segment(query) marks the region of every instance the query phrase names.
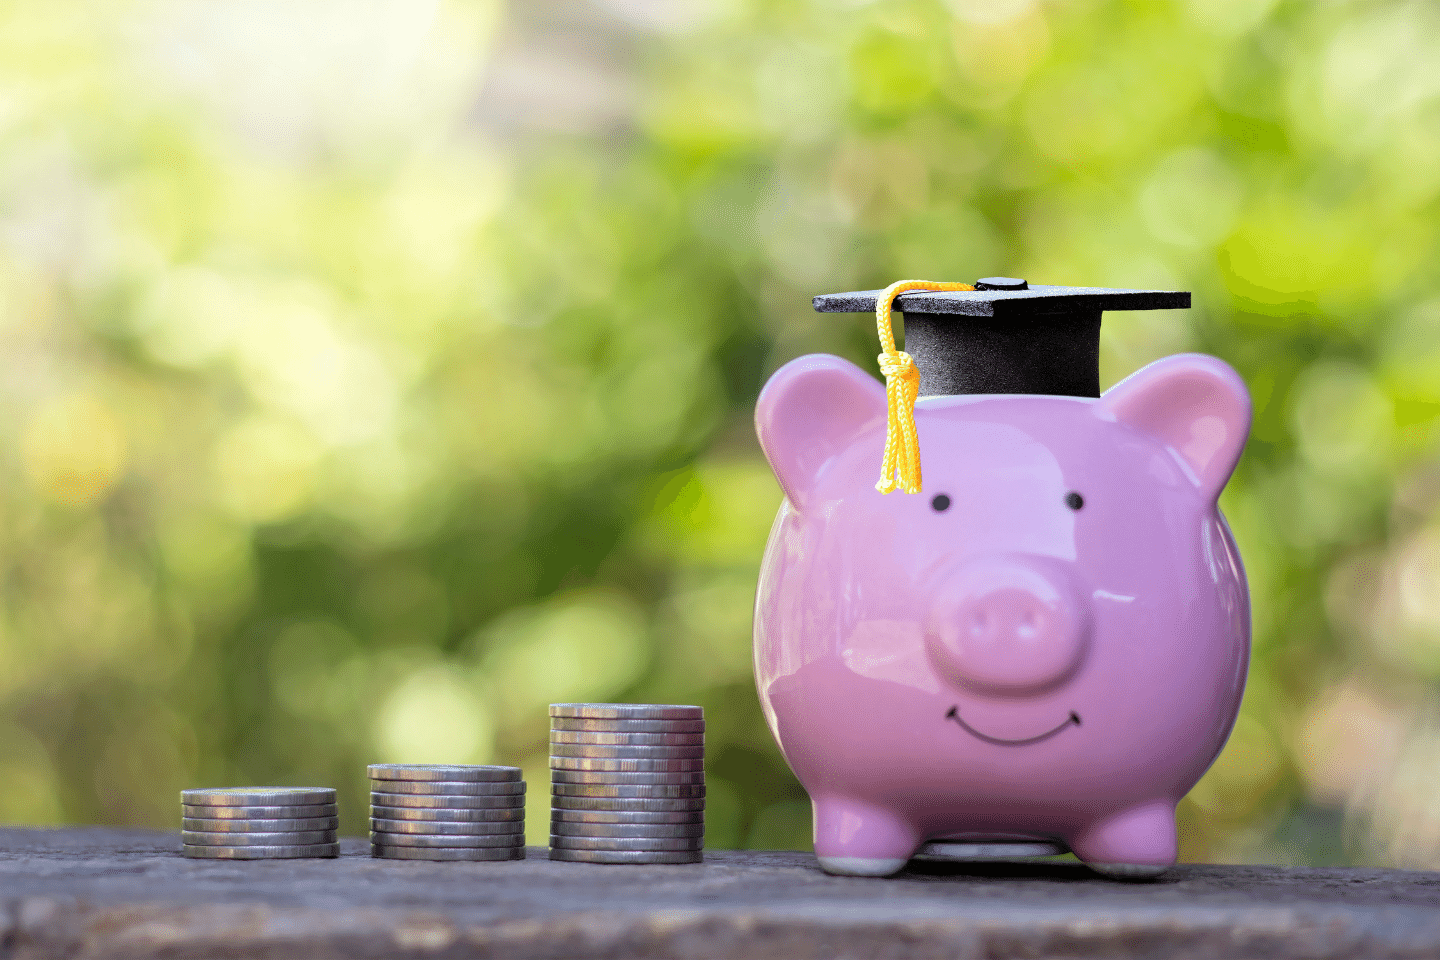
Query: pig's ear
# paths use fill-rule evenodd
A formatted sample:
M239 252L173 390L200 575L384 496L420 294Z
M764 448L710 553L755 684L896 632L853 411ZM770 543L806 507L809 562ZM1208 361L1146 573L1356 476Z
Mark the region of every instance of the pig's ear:
M884 386L853 364L835 356L819 354L800 357L783 366L769 380L757 400L755 419L760 444L788 500L798 508L803 508L806 496L820 473L835 456L849 448L862 434L878 425L882 428L887 411Z
M1201 354L1181 354L1162 359L1144 367L1107 391L1093 409L1103 418L1124 423L1151 435L1170 447L1188 468L1194 482L1210 500L1216 499L1236 467L1251 425L1252 409L1248 391L1236 371L1219 359Z

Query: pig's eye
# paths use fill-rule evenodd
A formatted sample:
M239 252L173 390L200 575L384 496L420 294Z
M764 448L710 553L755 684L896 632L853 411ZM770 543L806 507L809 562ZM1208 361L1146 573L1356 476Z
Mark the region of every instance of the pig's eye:
M1084 499L1081 494L1075 491L1070 491L1065 498L1065 502L1070 509L1077 511L1081 509L1084 505Z
M937 512L942 512L948 509L951 504L950 498L944 494L939 494L932 499L932 508Z

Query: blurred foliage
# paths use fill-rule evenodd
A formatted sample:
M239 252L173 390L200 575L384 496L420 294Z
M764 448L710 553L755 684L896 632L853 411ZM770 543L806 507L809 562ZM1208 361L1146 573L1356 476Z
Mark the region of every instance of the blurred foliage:
M1221 355L1243 372L1257 402L1254 438L1224 502L1250 570L1256 653L1243 713L1227 751L1180 810L1188 859L1440 865L1440 716L1440 282L1433 266L1440 234L1440 10L1424 1L1318 5L1297 0L771 0L556 0L506 7L460 0L10 0L0 6L0 535L0 818L174 827L181 786L268 782L336 784L349 831L364 830L364 763L381 760L520 762L532 783L531 841L544 837L547 702L606 698L702 703L709 718L711 846L808 846L808 806L763 725L750 678L749 621L756 567L779 495L752 437L749 411L767 372L797 354L830 350L873 365L875 333L865 318L813 315L809 297L911 277L1023 276L1039 282L1194 289L1195 310L1107 316L1102 357L1105 384L1164 354L1193 349Z

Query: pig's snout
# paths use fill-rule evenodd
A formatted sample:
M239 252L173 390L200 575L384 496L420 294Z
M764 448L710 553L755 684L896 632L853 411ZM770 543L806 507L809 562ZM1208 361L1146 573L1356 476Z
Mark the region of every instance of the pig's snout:
M927 626L927 646L938 671L950 682L979 692L1006 695L1024 695L1041 692L1068 679L1079 666L1089 642L1090 620L1088 607L1078 599L1067 568L1060 562L1037 557L1009 557L1001 559L975 561L949 575L941 586Z

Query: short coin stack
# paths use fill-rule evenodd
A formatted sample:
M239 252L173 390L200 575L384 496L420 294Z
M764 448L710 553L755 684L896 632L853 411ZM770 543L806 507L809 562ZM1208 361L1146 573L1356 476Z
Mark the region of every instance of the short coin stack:
M379 858L439 861L491 861L524 859L524 817L525 787L519 767L392 764L375 764L367 767L372 786L370 828L372 855Z
M551 704L552 815L549 857L553 860L614 864L699 863L703 858L705 786L704 773L704 715L699 706L627 704Z
M186 857L239 860L317 858L331 858L339 855L336 791L331 788L256 787L219 789L194 789L182 791L182 828L183 852Z

